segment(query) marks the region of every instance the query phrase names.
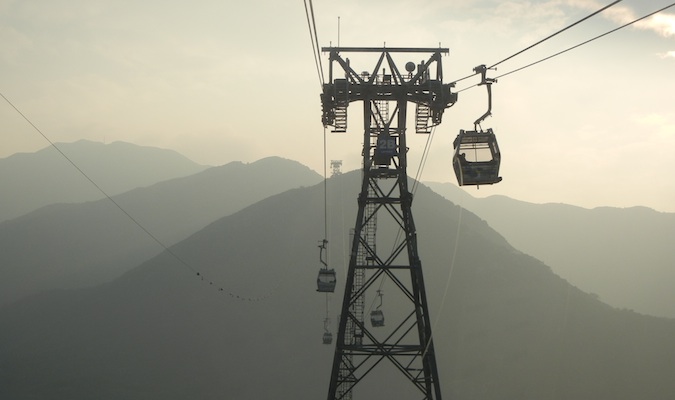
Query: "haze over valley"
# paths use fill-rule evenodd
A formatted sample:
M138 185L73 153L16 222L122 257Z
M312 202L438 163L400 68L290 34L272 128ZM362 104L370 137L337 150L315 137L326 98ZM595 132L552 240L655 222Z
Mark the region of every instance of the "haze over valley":
M203 399L324 398L332 360L332 347L321 344L326 303L315 291L319 265L317 242L324 236L324 193L327 197L330 263L338 271L338 284L330 312L334 321L343 290L349 233L356 216L360 171L350 171L329 178L325 187L321 175L294 161L273 157L246 164L238 162L206 168L176 161L173 175L138 184L127 181L122 172L111 179L128 188L108 199L94 200L85 196L43 206L0 222L0 325L0 398ZM646 209L582 209L568 205L537 205L506 198L475 199L445 185L420 184L415 192L413 208L434 330L434 340L444 396L459 399L529 398L534 399L661 399L675 396L675 322L667 295L655 281L668 288L674 256L660 240L675 229L672 214ZM358 388L358 397L381 398L397 395L382 385L369 382ZM396 314L398 300L385 297L384 313ZM23 155L39 170L40 153ZM394 228L381 225L379 235L395 235ZM132 152L157 151L125 144ZM639 264L632 276L625 273L630 264ZM625 297L611 284L624 285ZM584 273L565 268L576 264ZM136 220L132 222L115 203Z

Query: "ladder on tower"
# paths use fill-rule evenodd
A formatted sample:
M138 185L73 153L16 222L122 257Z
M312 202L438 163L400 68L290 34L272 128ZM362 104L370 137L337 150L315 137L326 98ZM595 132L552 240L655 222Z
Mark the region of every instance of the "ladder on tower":
M429 119L431 116L431 110L428 104L416 103L416 120L415 125L417 134L428 134L431 132L431 128L429 125Z
M335 109L335 116L334 127L332 132L337 133L342 133L346 132L347 128L347 107L337 106Z
M376 112L374 114L376 120L374 122L376 123L371 123L371 128L382 127L386 126L389 121L389 100L375 100L374 103L376 108ZM378 75L378 79L377 81L380 86L384 84L391 85L391 75L384 76L382 75Z
M386 101L379 100L374 102L376 106L377 110L376 118L376 122L378 126L382 127L386 126L389 121L389 103L390 102Z
M366 267L371 267L376 264L374 258L368 254L376 254L376 240L377 220L376 205L372 203L368 203L365 208L367 215L372 216L363 227L361 238L363 239L365 243L359 243L357 250L357 265L362 267L355 269L353 287L354 293L360 293L351 306L350 312L361 325L364 326L365 302L365 297L361 290L364 284L366 272ZM356 380L350 367L353 365L351 353L344 355L348 362L342 364L338 372L339 379L343 382L351 382L352 383L339 386L337 392L337 398L348 400L352 400L352 393L351 389ZM362 345L364 333L354 320L348 318L345 333L345 338L344 342L357 346ZM368 193L369 197L375 196L374 190L370 187Z
M362 267L355 269L354 276L354 293L361 293L355 300L353 304L353 314L363 327L364 321L364 314L365 302L364 295L361 290L365 280L366 268L375 265L375 259L370 254L375 254L377 221L376 205L372 203L368 203L365 208L366 215L372 216L364 226L361 237L366 243L360 243L357 254L357 265ZM361 328L356 327L354 334L354 344L361 346L363 337L363 332ZM372 188L370 188L368 195L373 196L375 195Z
M335 102L334 115L335 117L332 132L343 133L347 131L347 108L349 104L349 83L347 79L335 79Z

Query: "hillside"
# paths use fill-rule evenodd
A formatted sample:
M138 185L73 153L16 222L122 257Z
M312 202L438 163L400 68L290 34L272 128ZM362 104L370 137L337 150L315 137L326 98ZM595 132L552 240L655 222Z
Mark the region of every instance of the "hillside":
M78 203L102 198L105 196L89 182L54 148L50 146L34 153L21 153L0 159L0 221L11 219L50 204L61 203ZM192 161L173 151L118 142L106 144L83 140L72 143L56 143L57 147L109 195L116 195L138 187L142 187L173 178L191 175L207 168Z
M620 208L603 207L589 209L563 204L534 204L499 196L476 198L462 192L456 185L448 183L427 183L433 190L484 219L516 248L541 260L551 267L553 271L585 291L597 294L602 300L616 307L630 309L651 315L675 318L675 293L672 289L672 284L675 280L675 271L672 267L675 260L675 249L670 238L675 237L675 214L659 212L644 207Z
M274 195L211 224L171 248L188 266L164 252L101 287L43 294L0 309L0 374L0 397L16 399L40 398L157 399L215 399L320 398L326 395L333 348L321 345L325 299L314 291L319 262L315 244L323 235L323 184ZM483 221L421 186L413 205L434 330L435 344L444 397L455 399L663 399L675 396L672 371L675 367L675 322L611 308L556 276L543 263L514 249ZM341 284L344 247L355 212L359 173L353 173L329 180L330 250ZM355 396L362 398L389 398L386 382L396 377L384 376L378 383L360 386ZM390 315L397 309L397 303L386 297L383 310Z
M163 248L109 200L104 199L80 204L58 204L45 207L18 218L0 223L0 305L43 290L73 288L99 284L119 276L128 269L161 252ZM296 162L272 157L248 164L237 162L211 168L196 174L159 183L148 187L140 188L113 197L114 201L164 245L170 245L197 231L213 221L269 196L295 187L316 184L322 177Z

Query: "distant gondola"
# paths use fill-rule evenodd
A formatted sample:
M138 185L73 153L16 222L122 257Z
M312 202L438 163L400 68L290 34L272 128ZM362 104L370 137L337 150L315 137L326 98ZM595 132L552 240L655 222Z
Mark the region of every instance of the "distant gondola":
M383 294L381 290L377 290L377 296L380 300L379 304L375 310L371 311L370 315L371 325L374 327L384 327L384 314L380 309L383 304Z
M326 269L322 268L319 272L317 279L317 287L318 285L317 292L334 292L336 284L336 274L334 269Z
M372 310L370 317L371 321L371 325L374 327L383 327L384 325L384 316L382 311L380 310L374 310L373 312Z

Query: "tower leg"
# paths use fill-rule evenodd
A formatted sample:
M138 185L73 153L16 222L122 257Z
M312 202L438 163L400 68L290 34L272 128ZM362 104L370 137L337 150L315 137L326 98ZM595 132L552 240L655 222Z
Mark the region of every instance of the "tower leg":
M351 399L354 391L361 387L368 392L389 386L395 381L402 386L395 389L397 398L405 398L409 392L411 398L441 399L440 389L421 262L418 254L416 233L412 213L412 195L408 189L405 130L406 116L406 99L398 100L391 118L383 119L379 102L364 100L363 177L342 305L328 396L328 400ZM384 307L388 322L385 327L371 326L367 320L369 311L364 307L384 285L388 285L387 300L392 299L396 306L390 308ZM376 375L380 380L368 379Z

